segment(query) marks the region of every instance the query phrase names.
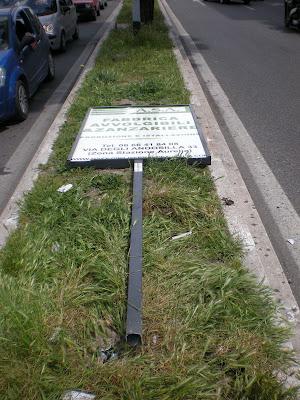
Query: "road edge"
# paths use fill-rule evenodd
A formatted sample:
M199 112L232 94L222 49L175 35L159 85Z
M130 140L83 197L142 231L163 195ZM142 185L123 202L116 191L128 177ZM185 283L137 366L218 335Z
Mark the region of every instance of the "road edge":
M40 166L46 164L52 152L52 147L58 136L61 127L66 120L67 113L70 108L75 97L78 91L81 87L87 74L94 66L100 49L110 32L115 26L117 17L123 4L122 0L106 21L107 27L102 36L89 57L74 85L64 102L60 110L55 117L47 132L30 162L25 170L10 199L3 210L0 216L0 249L4 246L8 237L17 227L19 214L20 204L25 194L31 190L40 172Z
M180 39L181 35L188 35L173 17L172 13L165 0L159 0L159 6L165 18L174 47L174 53L186 86L191 93L190 100L195 110L196 115L201 124L212 155L212 164L210 168L215 184L220 199L234 199L234 204L227 206L223 203L222 207L231 233L242 241L245 253L244 262L249 271L255 275L258 281L267 284L273 291L274 297L279 304L286 320L292 324L293 336L287 347L293 348L298 358L300 354L300 332L299 309L285 274L259 215L254 205L253 201L215 117L192 65ZM293 377L287 377L287 381L294 381ZM299 384L298 380L294 382Z

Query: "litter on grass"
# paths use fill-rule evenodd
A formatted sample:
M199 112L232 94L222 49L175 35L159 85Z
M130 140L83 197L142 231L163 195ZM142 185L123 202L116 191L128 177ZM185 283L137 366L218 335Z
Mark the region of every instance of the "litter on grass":
M100 349L99 355L102 362L105 363L109 361L113 361L118 359L118 353L114 351L114 349L115 348L111 347L107 349Z
M61 327L57 327L55 328L53 333L49 339L49 342L53 344L57 343L59 336L62 330L62 328Z
M53 243L52 248L52 252L58 252L60 250L60 246L58 242L54 242L56 243Z
M188 231L188 232L183 233L172 237L171 240L175 240L179 239L192 235L192 231Z
M96 395L89 393L77 390L72 390L67 392L62 396L62 400L92 400L96 399Z
M287 241L289 244L294 245L295 244L295 240L293 239L287 239Z
M65 185L64 185L58 188L57 191L61 193L64 193L70 190L73 186L73 184L67 184Z

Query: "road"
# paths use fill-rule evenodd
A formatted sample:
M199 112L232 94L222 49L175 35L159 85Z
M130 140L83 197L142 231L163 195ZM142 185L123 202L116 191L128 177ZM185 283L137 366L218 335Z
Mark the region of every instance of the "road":
M110 0L105 10L101 10L101 14L95 22L79 22L80 39L78 41L68 42L67 53L55 53L54 56L56 71L55 81L43 83L30 102L30 113L28 119L22 123L5 125L0 125L0 213L1 213L11 195L51 124L57 112L70 91L82 68L81 63L84 63L90 52L96 44L94 36L104 25L106 19L112 12L119 3L119 0ZM48 106L50 97L53 101L52 108ZM42 122L37 126L36 124L37 120ZM69 72L68 79L65 78Z
M194 41L225 92L237 113L298 212L300 215L300 34L295 31L288 31L283 28L283 17L284 13L283 2L276 0L256 1L247 6L237 2L226 5L212 2L168 0L168 3Z
M253 1L247 6L239 2L223 5L214 1L192 0L167 0L168 4L194 42L203 57L229 99L230 103L287 196L299 217L300 213L300 61L300 32L285 29L283 24L284 8L282 1L275 0ZM204 87L208 99L250 192L290 283L298 302L300 302L299 286L300 282L300 263L295 263L289 255L287 239L279 236L277 226L285 222L278 220L276 225L253 180L241 156L233 144L233 140L226 128L215 99L209 96L209 89ZM295 243L293 249L299 248L300 243ZM266 188L269 192L273 188Z

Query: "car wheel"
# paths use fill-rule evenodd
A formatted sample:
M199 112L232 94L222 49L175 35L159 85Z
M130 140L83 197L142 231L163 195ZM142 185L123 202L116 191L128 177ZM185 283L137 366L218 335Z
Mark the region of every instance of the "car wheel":
M103 3L101 0L100 5L100 9L103 10L105 8Z
M49 52L48 59L48 73L46 79L48 81L52 81L54 79L55 75L55 66L52 54L53 53Z
M248 5L250 2L250 0L243 0L244 4L244 5Z
M96 21L97 19L97 13L95 8L93 8L92 16L91 17L92 21Z
M290 27L290 21L288 13L288 8L286 2L285 4L285 15L284 19L285 27L288 28Z
M97 12L97 16L100 16L100 6L98 6Z
M64 53L65 51L66 53L66 37L64 32L62 30L60 41L60 51Z
M24 82L20 80L18 80L16 84L16 88L15 107L16 105L15 119L18 121L23 121L27 118L29 111L29 98L27 89Z
M76 24L75 31L72 37L73 37L73 40L78 40L79 38L79 30L77 25Z

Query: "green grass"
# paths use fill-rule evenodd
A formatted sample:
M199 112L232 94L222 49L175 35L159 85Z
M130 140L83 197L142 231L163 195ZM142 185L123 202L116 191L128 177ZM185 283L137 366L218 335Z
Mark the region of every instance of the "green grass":
M137 104L188 104L188 94L183 85L162 18L156 9L154 25L143 28L135 38L129 29L113 31L101 51L94 69L88 76L71 109L57 141L50 161L43 169L34 189L28 194L22 207L19 227L0 254L0 398L4 400L43 400L59 399L64 390L75 388L92 391L105 400L184 400L209 399L248 400L295 399L295 390L285 388L278 372L287 370L293 356L281 347L290 332L278 324L277 310L269 290L255 281L243 267L241 246L229 234L209 170L187 165L184 161L147 162L145 166L144 201L144 266L143 345L139 351L131 351L122 343L126 309L126 289L131 197L131 169L119 170L69 169L66 165L66 158L88 107L98 105L115 105L126 98ZM102 364L98 351L115 343L120 359ZM120 22L126 22L130 16L130 3L126 1L120 17ZM65 194L58 193L57 189L67 182L75 186ZM179 240L171 240L172 236L192 230L192 235Z

